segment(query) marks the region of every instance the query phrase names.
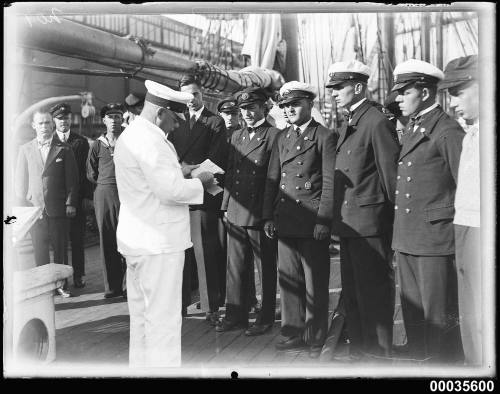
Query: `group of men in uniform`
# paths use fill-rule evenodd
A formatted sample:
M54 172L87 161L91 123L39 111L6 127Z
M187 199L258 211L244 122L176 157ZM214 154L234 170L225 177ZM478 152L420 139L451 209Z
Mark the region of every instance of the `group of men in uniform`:
M282 339L275 346L280 351L309 348L311 358L319 356L327 334L330 266L329 243L332 233L340 238L342 293L352 362L366 357L391 357L395 290L394 253L398 268L402 309L409 351L414 359L445 362L460 348L460 338L450 336L450 319L458 305L463 347L467 364L481 364L480 290L479 225L478 89L477 55L451 61L444 72L429 63L412 59L395 66L393 91L402 114L410 119L399 142L393 121L366 99L370 68L357 61L335 63L330 67L327 85L337 105L347 112L341 129L331 132L311 116L316 92L310 85L292 80L281 87L277 101L289 125L281 131L266 121L268 93L262 88L248 88L218 104L219 116L204 107L200 82L192 75L181 79L179 92L147 80L145 101L130 98L128 106L140 105L112 152L121 204L116 237L118 250L127 260L128 300L131 313L131 363L135 365L178 365L180 361L180 319L189 304L191 270L197 269L201 308L218 333L243 328L247 336L262 335L271 329L275 321L277 275L280 291ZM82 203L76 196L77 162L87 155L89 147L74 137L75 153L69 149L64 127L68 110L63 104L52 113L62 134L52 141L44 113L35 114L33 126L38 138L22 147L18 163L17 195L45 207L43 221L31 231L35 245L40 238L40 225L51 228L56 240L62 229L55 217L76 217ZM216 179L205 172L191 179L191 171L208 159L226 172L216 178L224 191L214 196L205 191ZM466 135L459 123L448 116L436 102L438 89L447 89L452 97L451 106L471 125ZM254 325L248 326L249 312L254 296L254 265L259 275L261 306ZM66 192L57 194L64 209L51 209L51 198L45 187L56 188L62 178ZM73 246L76 288L84 285L78 244ZM38 170L43 188L39 190L30 175ZM45 249L34 248L38 259L47 260ZM163 270L161 258L167 259L171 267ZM223 320L218 312L222 305L227 306ZM168 356L163 353L173 346L176 351ZM238 127L240 114L245 126ZM44 155L45 145L53 153ZM169 334L158 332L169 326Z

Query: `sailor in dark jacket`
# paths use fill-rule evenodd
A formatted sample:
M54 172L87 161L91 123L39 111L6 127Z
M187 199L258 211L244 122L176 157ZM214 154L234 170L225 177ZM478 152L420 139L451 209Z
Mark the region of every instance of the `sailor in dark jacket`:
M333 233L340 237L340 253L342 289L346 310L347 329L350 341L350 351L353 357L367 354L388 356L391 352L394 303L394 271L392 265L393 254L391 249L394 197L398 157L400 148L397 140L394 124L379 110L365 99L366 86L371 70L360 61L337 62L330 67L327 88L332 88L332 97L338 105L348 111L348 117L341 128L336 150Z
M71 261L73 269L73 283L76 288L81 288L85 286L83 278L85 274L84 242L85 226L86 219L85 210L93 196L93 189L86 176L86 165L89 149L89 143L85 137L70 130L71 122L71 108L69 104L61 103L54 106L49 110L52 116L56 127L55 137L71 146L77 163L79 178L79 198L76 204L76 216L70 219L69 234L69 239L71 243Z
M206 318L210 324L215 326L218 321L218 308L224 304L225 281L221 280L226 270L226 256L223 249L223 241L220 236L223 217L221 209L223 192L213 196L205 191L203 204L190 206L191 237L193 244L193 249L186 250L186 259L183 289L184 296L183 307L187 306L186 294L189 290L190 286L189 282L191 265L196 263L198 275L201 308L206 314ZM199 164L209 159L224 170L227 162L227 151L226 129L223 119L206 108L203 103L201 88L197 79L191 75L185 75L180 82L180 91L192 93L195 98L187 104L188 110L185 114L187 121L180 121L180 127L168 134L168 138L173 144L178 154L180 162L191 165Z
M264 198L263 218L267 219L264 229L269 237L278 236L278 257L282 323L281 332L284 338L275 346L279 350L288 350L302 347L306 344L310 345L310 357L318 357L325 340L327 326L329 293L328 289L330 261L328 248L332 221L333 203L333 170L335 159L335 145L334 134L311 118L311 112L315 95L310 85L295 81L284 84L280 91L281 98L278 104L286 109L291 126L279 133L275 141L270 160Z
M246 126L242 129L235 131L232 136L225 182L225 190L222 207L227 212L228 228L228 256L226 290L226 316L216 328L218 332L226 331L240 327L246 327L248 323L248 297L254 261L260 275L262 307L254 325L244 332L247 336L260 335L271 329L275 318L276 292L276 241L268 238L263 231L262 214L263 197L268 165L273 143L279 131L268 123L265 118L265 103L268 97L261 88L247 88L238 94L238 103Z
M402 140L402 147L398 163L394 228L392 247L396 252L401 282L401 297L405 327L412 357L434 361L446 361L450 349L444 334L447 330L448 306L457 304L456 275L454 271L454 201L459 161L464 133L459 124L445 113L436 102L437 83L443 79L443 72L429 63L417 60L409 60L398 65L394 71L395 84L392 90L399 93L396 99L404 116L411 116ZM459 340L454 346L460 346Z

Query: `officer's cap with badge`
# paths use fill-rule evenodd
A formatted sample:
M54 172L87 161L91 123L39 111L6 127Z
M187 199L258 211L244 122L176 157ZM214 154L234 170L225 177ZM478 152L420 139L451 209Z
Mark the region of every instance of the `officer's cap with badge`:
M193 99L193 94L186 92L182 92L174 90L166 86L150 80L146 80L145 85L147 89L145 100L151 103L170 110L179 113L183 113L186 109L186 104Z
M395 68L393 73L394 77L394 85L391 91L399 91L411 84L415 84L415 86L436 85L444 78L443 72L435 66L425 61L411 59L397 65Z
M217 109L219 113L223 112L225 113L232 114L236 114L240 111L239 110L236 99L232 98L228 98L219 102L217 106Z
M370 76L371 71L369 67L362 63L356 60L341 62L337 62L331 65L328 70L328 77L329 79L325 86L328 88L338 88L342 84L346 82L358 82L367 83Z
M239 108L243 108L252 104L256 103L261 104L267 102L268 96L265 91L261 88L257 87L249 87L236 94L235 97L237 100L237 104Z
M126 111L125 110L124 106L120 103L109 103L102 107L100 112L101 118L103 118L107 115L114 114L119 114L124 115L122 114Z
M302 99L314 100L316 94L312 86L306 83L297 81L291 81L284 84L281 88L279 92L278 105L281 109L286 104Z
M478 55L471 55L462 57L451 60L447 65L444 71L444 79L439 83L438 88L441 90L449 89L454 90L454 89L464 87L470 83L478 80Z
M65 103L59 103L50 108L49 112L53 118L59 118L67 115L72 113L71 111L71 107L69 104Z

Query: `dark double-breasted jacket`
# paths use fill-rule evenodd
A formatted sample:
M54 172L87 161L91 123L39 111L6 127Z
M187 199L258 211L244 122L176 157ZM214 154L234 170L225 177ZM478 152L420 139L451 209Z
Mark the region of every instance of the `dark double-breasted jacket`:
M168 139L172 142L177 152L180 161L189 164L199 164L208 159L209 159L220 167L225 170L227 161L228 145L226 138L226 129L223 118L210 111L205 107L191 130L189 127L189 113L186 116L187 121L180 121L180 126L168 135ZM192 206L195 209L206 209L219 211L221 206L223 193L213 196L204 192L204 204ZM223 176L217 179L223 184Z
M454 204L458 170L463 138L465 134L463 130L457 122L449 117L441 108L437 107L424 116L418 128L413 132L409 131L402 138L402 147L398 162L394 231L392 246L394 250L415 255L447 255L454 254L454 235L453 220L455 211Z
M251 140L247 127L236 131L232 135L225 181L225 188L222 209L227 211L227 217L230 222L239 226L262 226L262 213L265 184L273 143L280 130L272 126L266 121L256 128L255 134Z
M333 171L335 159L335 136L333 132L322 126L313 119L303 133L297 138L292 127L288 127L279 133L274 142L269 164L264 197L263 218L269 220L274 220L278 236L285 237L313 238L315 224L322 224L331 228L333 207Z
M343 237L359 237L389 234L393 223L393 209L397 167L397 161L400 150L395 131L395 126L382 113L365 100L355 111L349 125L344 125L339 132L339 137L336 148L336 159L334 181L334 196L333 233Z

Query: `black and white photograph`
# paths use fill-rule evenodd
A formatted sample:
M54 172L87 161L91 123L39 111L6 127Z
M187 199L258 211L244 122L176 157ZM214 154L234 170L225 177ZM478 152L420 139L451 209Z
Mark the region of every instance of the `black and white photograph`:
M329 379L370 381L416 379L429 391L493 391L496 383L496 2L409 3L271 2L146 2L142 4L65 2L16 2L4 5L3 234L3 378Z

